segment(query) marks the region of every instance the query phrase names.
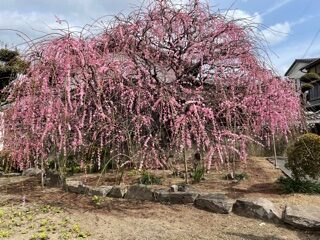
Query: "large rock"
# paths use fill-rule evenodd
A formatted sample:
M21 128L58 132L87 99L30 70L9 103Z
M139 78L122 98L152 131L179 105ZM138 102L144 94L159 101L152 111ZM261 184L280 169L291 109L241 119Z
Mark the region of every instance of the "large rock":
M50 170L46 172L45 181L45 186L48 187L61 187L65 185L65 178L61 177L61 175L56 171L52 171Z
M107 195L109 197L119 198L123 198L127 192L127 187L123 185L115 185L117 186L113 186L111 190Z
M29 168L25 170L24 170L22 174L24 176L30 177L35 176L41 176L42 170L38 168Z
M219 193L214 193L216 194L212 194L202 195L198 196L194 203L196 207L206 210L216 213L227 214L231 212L232 210L233 205L235 202L235 200L228 198L225 194Z
M260 198L255 200L247 199L243 199L237 200L233 206L233 212L239 215L247 217L256 218L268 221L276 222L280 222L281 218L281 214L279 209L275 207L273 203L266 199Z
M186 184L180 184L182 185L178 185L178 191L181 192L197 192L197 189L190 185Z
M286 206L286 208L283 215L283 221L293 226L301 229L320 230L320 207L316 206Z
M65 186L66 190L70 192L81 194L84 194L89 192L89 187L85 185L80 181L72 180L67 180Z
M156 190L154 193L154 197L155 201L161 202L165 202L175 204L182 204L193 203L199 194L195 192L169 192L165 190Z
M65 189L70 192L76 192L78 188L79 185L83 183L81 181L69 180L67 178L65 185Z
M129 187L126 194L125 193L125 198L128 199L142 200L153 201L154 199L154 197L153 190L147 186L142 184L138 184L140 185L133 185Z
M170 189L169 191L172 192L178 192L179 186L177 185L172 185L171 184Z
M88 187L89 189L88 194L94 196L94 195L99 196L103 196L103 197L107 196L110 191L112 190L113 186L103 185L104 186L94 187Z

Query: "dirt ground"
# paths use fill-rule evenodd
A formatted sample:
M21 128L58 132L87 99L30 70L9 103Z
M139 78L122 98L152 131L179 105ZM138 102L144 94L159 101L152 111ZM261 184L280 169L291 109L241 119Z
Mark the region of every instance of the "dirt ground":
M237 167L239 173L244 173L248 176L245 180L237 182L224 179L229 172L227 169L221 169L218 171L214 169L207 174L205 174L205 180L198 183L191 183L192 186L201 192L221 192L226 193L229 197L234 198L252 197L254 198L263 197L274 200L280 204L284 202L301 203L312 203L316 205L320 205L320 195L284 195L280 185L276 181L283 175L280 169L275 169L273 165L263 157L253 157L248 160L246 164L242 164ZM116 184L116 173L112 172L108 172L104 175L96 174L90 174L86 175L82 174L76 174L69 179L82 180L85 184L93 186L106 185L112 185ZM162 184L152 186L155 188L168 188L173 184L184 184L184 179L177 176L172 176L172 171L166 170L159 170L157 171L149 171L162 179ZM139 182L140 173L137 171L127 171L124 175L124 184L134 184Z
M320 239L320 234L291 229L285 226L268 223L258 220L241 217L233 214L227 215L216 214L197 209L190 205L166 205L148 202L140 202L123 200L105 199L99 208L95 207L87 196L63 192L57 189L48 189L43 191L38 187L24 196L26 202L23 206L23 196L19 194L8 194L1 192L0 201L0 210L6 213L10 210L19 216L27 209L32 213L33 220L9 226L0 221L0 230L8 230L10 234L6 239L24 240L31 239L41 233L45 232L48 239L133 239L203 239L257 240L264 240L271 239L278 240L282 239L293 240L304 239L316 240ZM1 219L5 219L3 215Z
M242 240L264 240L271 239L278 240L282 239L293 240L320 240L320 233L302 231L282 225L277 225L259 220L242 217L232 214L226 215L216 214L197 209L191 205L169 205L147 202L142 202L105 198L99 207L93 205L91 197L64 192L59 189L41 189L39 182L36 178L13 177L11 178L0 178L0 238L19 240L38 239L130 239L177 239L219 239ZM204 190L212 190L229 192L233 197L266 197L282 207L287 203L320 205L320 196L295 194L283 195L278 187L274 182L281 174L278 170L274 170L270 163L258 159L255 164L245 170L250 177L246 180L236 184L213 175L204 182L197 185L197 188ZM223 176L223 172L217 174Z

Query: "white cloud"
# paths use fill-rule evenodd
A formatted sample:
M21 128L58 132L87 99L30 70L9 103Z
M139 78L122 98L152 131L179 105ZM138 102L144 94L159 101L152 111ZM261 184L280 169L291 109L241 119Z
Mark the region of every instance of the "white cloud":
M38 37L43 36L48 33L57 32L52 29L61 29L66 28L66 24L61 24L61 25L57 23L54 14L49 14L37 12L33 12L23 13L16 11L0 11L0 42L10 44L9 46L24 43L25 41L29 41L29 39L34 39ZM76 24L68 23L71 25L75 25ZM64 16L59 17L64 19ZM73 27L71 30L75 30Z
M273 54L270 56L273 63L277 68L279 72L279 74L283 75L288 69L295 59L304 58L302 57L309 58L319 58L320 56L320 42L315 43L309 51L307 55L303 56L306 49L310 43L309 41L300 41L298 42L294 42L285 46L281 46L281 48L275 48L274 51L275 54Z
M222 14L225 14L228 19L234 20L239 22L239 23L244 25L249 24L261 24L263 20L262 19L261 15L259 13L249 14L248 12L238 9L234 10L229 10Z
M172 3L177 5L181 5L186 4L190 1L188 0L172 0Z
M291 25L289 22L285 22L283 23L279 23L275 24L264 30L262 30L262 33L264 37L268 44L273 45L277 44L285 40L288 36L291 31Z
M113 15L122 12L128 13L132 7L139 6L143 3L154 0L92 0L58 0L50 1L30 0L26 1L16 0L0 0L0 48L2 42L10 44L15 44L23 42L22 38L18 38L16 33L8 31L2 31L1 29L15 29L25 33L32 38L43 35L42 31L46 33L52 32L49 28L63 28L64 26L56 23L55 15L68 21L71 26L83 26L93 20L105 15ZM262 33L273 49L272 49L279 57L271 53L271 58L275 66L283 73L295 58L301 58L304 53L300 53L301 49L305 50L311 41L302 41L295 45L286 46L286 52L280 43L286 40L286 39L296 25L304 23L320 15L314 16L305 16L292 22L279 22L259 32ZM241 24L248 24L262 27L264 20L264 16L273 12L291 2L292 0L272 1L277 3L261 14L257 12L253 13L241 10L229 10L226 12L221 13L226 14L229 19L235 19ZM307 57L319 57L320 53L320 44L314 44ZM188 2L188 0L171 0L175 3L179 4ZM248 0L240 0L245 2ZM207 2L207 0L202 1Z
M91 23L96 19L108 15L114 15L120 12L127 12L133 8L141 5L144 0L123 0L119 1L109 0L100 1L94 0L60 0L48 1L30 0L26 1L16 0L1 0L0 17L0 47L7 43L9 47L24 42L24 40L17 36L17 32L5 30L2 29L8 29L17 30L28 35L32 39L36 37L42 36L46 33L51 33L53 28L58 29L65 28L66 24L59 25L56 21L55 16L67 21L70 26L80 26L76 29L80 30L85 24ZM73 31L76 28L72 28Z
M291 2L293 0L280 0L282 1L277 1L276 4L275 4L270 8L266 10L266 11L261 14L262 16L267 15L275 11Z
M171 0L172 4L176 7L175 8L179 9L181 6L186 5L190 3L190 0ZM200 2L206 2L206 0L200 0Z
M225 13L228 19L238 21L239 24L244 25L250 25L254 27L257 27L255 31L257 35L262 35L262 37L268 44L273 45L277 44L285 40L290 32L293 24L298 24L304 22L304 19L302 19L297 23L292 23L292 24L288 22L280 23L275 24L263 30L259 31L258 29L260 29L263 23L263 18L260 14L256 12L252 14L249 13L245 11L237 9L238 10L229 10L229 11Z

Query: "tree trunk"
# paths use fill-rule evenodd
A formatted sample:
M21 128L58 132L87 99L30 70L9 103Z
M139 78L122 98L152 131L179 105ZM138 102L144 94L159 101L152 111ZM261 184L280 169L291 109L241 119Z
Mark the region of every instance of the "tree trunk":
M275 142L275 138L273 133L272 135L273 146L274 156L275 161L274 164L275 168L278 168L277 159L276 147Z
M185 150L184 148L183 153L184 164L185 170L185 183L188 184L188 169L186 155Z

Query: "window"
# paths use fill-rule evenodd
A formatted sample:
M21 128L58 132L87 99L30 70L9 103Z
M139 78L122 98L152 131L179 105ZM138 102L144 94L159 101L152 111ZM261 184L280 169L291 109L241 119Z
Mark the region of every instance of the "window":
M320 65L319 63L316 67L315 72L319 74L320 74Z
M311 101L315 100L320 99L320 85L319 83L315 83L313 88L310 91L310 101Z

